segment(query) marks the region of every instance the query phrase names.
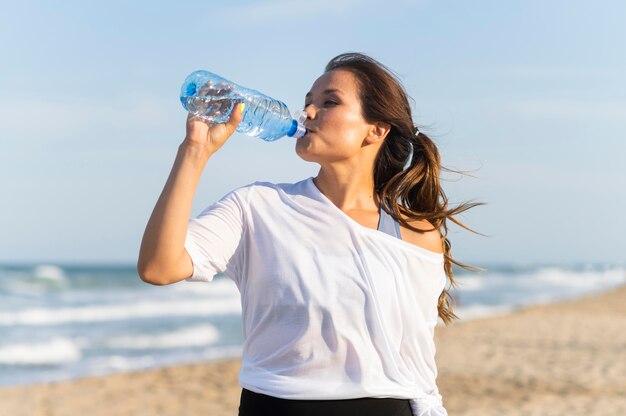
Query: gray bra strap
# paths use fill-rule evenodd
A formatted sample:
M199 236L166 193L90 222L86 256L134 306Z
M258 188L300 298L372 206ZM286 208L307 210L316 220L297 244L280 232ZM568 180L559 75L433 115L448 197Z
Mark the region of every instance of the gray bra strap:
M378 226L378 230L400 239L402 239L401 235L400 230L399 222L384 210L381 205L380 212L380 217Z

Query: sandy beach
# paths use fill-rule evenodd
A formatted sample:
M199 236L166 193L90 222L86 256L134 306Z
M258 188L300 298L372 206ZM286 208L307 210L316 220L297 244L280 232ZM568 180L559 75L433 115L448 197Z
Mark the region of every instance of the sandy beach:
M437 359L439 371L438 383L449 415L626 415L626 286L607 293L553 304L529 307L506 315L456 323L447 327L439 326L436 331ZM126 373L39 385L0 389L0 415L59 416L98 415L237 415L240 390L237 380L240 360L232 359L216 362L177 366L147 371Z

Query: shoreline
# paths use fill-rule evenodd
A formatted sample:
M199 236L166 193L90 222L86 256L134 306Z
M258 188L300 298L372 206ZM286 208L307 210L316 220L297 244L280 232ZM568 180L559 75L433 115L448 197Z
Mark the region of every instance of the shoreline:
M544 304L525 306L505 314L457 321L448 326L438 325L435 331L436 359L439 373L437 381L446 408L451 415L482 415L535 414L555 415L626 414L626 363L623 357L626 339L626 284L608 291ZM0 387L0 414L21 415L100 415L209 414L217 416L236 414L241 390L237 378L240 365L240 357L185 364L36 384Z
M165 364L140 367L121 368L116 370L105 371L98 374L91 374L87 373L77 374L68 374L64 377L52 377L30 380L24 380L14 384L4 384L0 383L0 390L15 387L24 387L54 383L69 382L91 377L103 377L118 374L156 370L168 367L191 365L198 363L209 363L241 358L241 347L226 347L226 349L237 350L237 352L221 352L210 358L205 357L203 358L199 357L186 360L174 361ZM597 296L615 290L622 286L613 286L615 287L597 289L594 291L573 297L567 297L559 299L549 300L545 300L533 303L518 305L475 305L469 306L457 305L454 312L461 316L461 320L454 322L456 324L479 320L505 316L527 308L531 308L536 306L549 305L580 299L591 296ZM436 328L442 328L446 325L439 318ZM621 285L626 286L626 282Z

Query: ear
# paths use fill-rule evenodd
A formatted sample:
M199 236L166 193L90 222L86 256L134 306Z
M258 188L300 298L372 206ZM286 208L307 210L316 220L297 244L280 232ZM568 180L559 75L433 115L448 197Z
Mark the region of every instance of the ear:
M391 124L384 122L377 122L371 126L370 131L366 139L367 142L371 144L379 142L385 139L389 132L391 128Z

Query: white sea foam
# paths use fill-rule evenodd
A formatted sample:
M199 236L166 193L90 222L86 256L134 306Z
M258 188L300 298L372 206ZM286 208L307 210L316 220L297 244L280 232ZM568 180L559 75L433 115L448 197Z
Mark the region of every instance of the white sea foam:
M462 320L470 320L494 316L506 314L514 310L516 308L509 306L497 306L477 305L472 306L464 307L459 307L454 309L454 313Z
M475 291L482 290L486 291L495 290L495 286L510 287L518 287L524 289L549 288L561 288L565 290L578 290L608 289L626 283L626 268L619 267L603 270L570 270L554 267L544 267L528 273L515 275L504 273L493 272L480 275L466 275L456 278L459 283L459 291Z
M40 265L35 268L33 272L34 277L38 279L43 279L57 282L61 283L66 281L66 277L63 269L57 266L51 265Z
M458 283L459 289L465 291L469 291L482 290L487 282L487 279L483 276L469 276L471 277L460 278L456 278L456 282Z
M95 375L103 375L116 372L136 370L150 368L157 368L177 364L194 363L200 361L208 361L241 356L243 348L239 345L227 346L223 346L211 345L199 354L187 355L170 354L166 355L151 355L149 354L129 357L120 355L114 355L94 358L90 360L88 374Z
M107 357L100 363L94 363L93 368L95 373L107 372L107 370L115 370L122 371L143 368L153 367L156 363L155 357L149 355L140 357L127 357L116 355L113 356Z
M227 277L221 278L215 278L210 282L181 282L172 286L171 289L176 292L191 293L202 295L208 295L213 297L234 296L239 296L238 289L233 281Z
M239 345L235 345L233 346L225 346L217 348L207 348L202 355L202 358L206 360L213 360L223 358L232 357L236 357L241 355L243 351L243 346Z
M574 271L568 271L553 267L548 268L540 268L532 277L535 282L540 282L558 286L563 285L570 288L585 289L600 289L617 286L626 282L626 270L623 268L617 268L600 271L592 270Z
M70 363L80 360L82 355L80 350L71 340L64 338L55 338L47 342L42 342L30 344L12 344L0 346L0 364L17 365L54 365Z
M57 266L51 265L41 265L27 270L17 270L9 272L5 272L0 275L0 292L4 291L13 294L30 296L37 295L45 295L51 288L60 289L66 289L69 285L69 281L63 269Z
M144 350L149 349L165 349L181 347L193 347L210 345L216 342L220 337L218 330L213 325L205 324L206 325L195 326L184 328L177 331L170 332L151 335L132 335L114 338L110 339L105 342L105 346L109 348L118 348Z
M459 287L453 291L453 296L457 301L456 314L462 319L473 319L502 314L523 306L543 304L608 290L626 283L626 269L622 267L615 267L602 270L571 270L555 267L542 267L528 273L513 274L493 272L479 275L466 275L458 278Z
M241 314L241 308L239 298L210 299L167 301L146 301L129 304L80 307L38 308L32 308L19 311L0 311L0 326L23 325L51 325L83 322L87 323L157 317L192 316L208 316L230 314Z

